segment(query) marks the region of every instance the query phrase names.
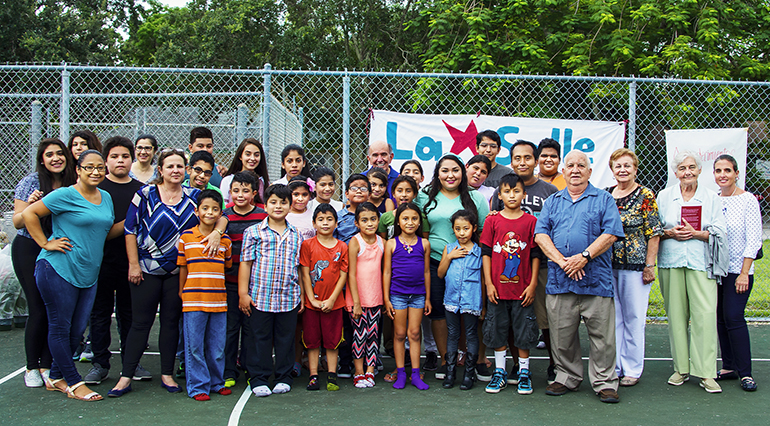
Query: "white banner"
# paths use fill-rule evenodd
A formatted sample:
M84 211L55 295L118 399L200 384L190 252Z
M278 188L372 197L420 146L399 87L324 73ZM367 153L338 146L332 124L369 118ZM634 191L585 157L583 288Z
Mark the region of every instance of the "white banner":
M430 181L436 161L445 153L453 152L466 161L476 154L475 142L477 133L489 129L496 131L501 136L502 146L496 162L510 166L510 147L516 140L523 139L538 144L540 140L550 137L560 142L562 149L562 160L568 151L581 150L591 158L593 170L591 182L599 188L614 185L614 180L608 165L609 157L613 151L624 146L625 127L623 122L613 122L504 117L481 115L433 115L402 113L375 110L371 117L370 142L381 140L386 141L392 146L395 156L391 166L398 171L404 162L411 159L419 160L424 169L426 184Z
M727 129L704 129L682 130L666 130L666 141L668 176L667 186L678 184L678 180L671 168L675 155L682 151L689 150L700 156L702 163L702 172L698 180L699 184L718 192L719 188L715 181L713 174L713 164L715 159L722 154L732 155L738 163L739 175L738 187L745 188L745 183L748 128L731 128Z

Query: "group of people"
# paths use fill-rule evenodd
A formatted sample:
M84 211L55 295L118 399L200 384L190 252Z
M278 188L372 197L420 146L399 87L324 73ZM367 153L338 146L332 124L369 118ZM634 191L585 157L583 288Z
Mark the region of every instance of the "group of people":
M753 282L753 260L761 255L762 225L757 198L737 186L739 171L735 159L723 154L713 164L720 195L697 185L702 163L696 154L682 151L671 165L681 183L657 194L637 183L638 159L632 151L621 148L612 154L609 166L618 184L601 190L590 183L591 161L579 150L562 157L557 140L512 143L510 168L496 161L502 146L499 135L491 129L477 134L476 155L466 162L452 153L441 156L427 185L419 161L406 161L398 172L392 168L393 150L386 142L372 142L367 155L371 168L344 181L345 203L335 200L337 174L323 166L312 170L302 147L288 144L281 154L282 178L270 182L261 143L248 137L239 146L229 168L214 163L212 131L202 127L192 129L187 153L176 149L159 150L155 137L99 139L89 131L75 132L67 145L56 139L44 139L38 147L36 170L16 187L14 224L19 230L13 245L14 266L30 305L25 340L27 360L26 385L65 393L72 398L92 402L103 397L89 388L109 377L111 314L116 313L123 371L107 396L120 397L132 391L132 381L153 378L140 364L156 314L160 321L161 386L173 394L183 390L176 378L185 377L187 395L202 402L213 394L228 395L244 371L256 397L289 392L307 357L308 391L321 389L320 372L326 370L326 390L339 390L339 378L352 377L355 388L372 387L383 363L380 345L395 358L396 370L383 376L395 388L429 389L424 371L433 371L444 388L453 388L464 365L459 387L470 390L477 380L488 382L485 391L496 394L512 383L520 394L534 393L529 353L540 344L549 352L546 394L556 396L577 390L584 377L578 329L581 318L588 329L591 348L587 378L601 402L619 402L618 387L637 385L643 373L645 322L649 292L657 270L667 312L674 372L667 383L680 386L693 374L707 392L721 392L720 380L738 379L744 391L756 390L744 311ZM72 357L88 326L93 356L90 373L81 378ZM717 370L717 341L723 357L722 368ZM509 349L513 359L512 370L505 365ZM487 347L493 348L494 361L486 359ZM426 347L425 362L420 366L422 344Z

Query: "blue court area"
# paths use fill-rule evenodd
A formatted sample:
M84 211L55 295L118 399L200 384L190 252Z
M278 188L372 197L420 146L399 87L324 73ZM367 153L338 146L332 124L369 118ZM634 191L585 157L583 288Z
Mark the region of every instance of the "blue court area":
M0 418L10 425L71 424L94 425L226 425L384 424L416 425L483 424L641 425L678 424L766 424L770 410L770 351L770 325L750 325L754 363L754 376L760 389L752 394L741 390L737 381L721 382L724 390L722 394L707 394L694 379L680 387L668 386L666 381L672 371L666 324L649 324L647 330L647 360L644 374L638 386L619 389L620 404L601 404L585 381L579 391L559 397L545 396L547 361L542 359L546 351L533 350L534 395L518 396L514 385L495 395L485 393L483 382L468 391L442 389L440 382L428 375L429 391L420 391L408 385L404 390L395 390L378 375L376 388L355 389L351 380L340 379L341 390L334 392L305 390L308 374L305 370L290 393L262 398L250 397L245 382L239 382L229 396L212 395L211 401L197 402L182 394L170 394L160 387L158 355L153 355L157 349L157 329L153 330L148 353L142 358L142 364L156 377L150 382L133 382L134 391L121 398L92 402L71 400L61 393L23 387L23 374L12 375L24 366L23 330L0 332L0 381ZM92 389L105 394L118 379L120 359L115 354L109 379ZM90 364L78 363L81 374L88 372ZM385 358L386 371L394 367L394 360ZM587 357L587 338L583 332L581 342Z

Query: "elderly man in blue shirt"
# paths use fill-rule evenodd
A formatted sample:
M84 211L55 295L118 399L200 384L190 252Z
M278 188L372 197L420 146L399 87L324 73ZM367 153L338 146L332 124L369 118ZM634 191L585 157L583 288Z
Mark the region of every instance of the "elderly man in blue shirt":
M608 192L600 190L589 183L592 170L587 155L580 151L572 151L565 157L563 173L567 184L566 188L554 194L545 201L535 231L535 240L549 260L546 303L553 355L556 366L556 381L546 387L546 394L557 396L576 390L583 380L583 368L578 331L579 321L583 318L587 328L590 342L589 377L592 387L602 402L618 403L618 379L615 369L616 357L615 320L610 249L615 241L625 236L616 203Z

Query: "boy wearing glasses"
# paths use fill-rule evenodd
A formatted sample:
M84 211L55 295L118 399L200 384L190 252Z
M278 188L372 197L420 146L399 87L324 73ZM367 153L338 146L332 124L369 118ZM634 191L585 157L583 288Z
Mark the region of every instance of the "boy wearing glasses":
M370 183L366 175L360 174L354 174L349 177L345 184L345 197L347 201L347 206L337 212L338 219L337 228L334 233L334 237L342 241L347 244L354 235L358 233L358 229L355 225L355 211L359 204L367 201L371 190Z
M215 164L213 156L208 151L197 151L192 154L189 164L186 167L186 171L190 179L185 180L182 185L202 190L211 189L221 194L221 190L209 181L212 177ZM223 203L222 209L225 208Z
M477 134L476 139L476 149L478 153L487 157L491 163L491 168L485 181L485 185L489 187L496 188L499 186L501 178L506 175L513 173L512 169L497 162L496 160L501 148L501 139L498 133L492 130L486 130Z

